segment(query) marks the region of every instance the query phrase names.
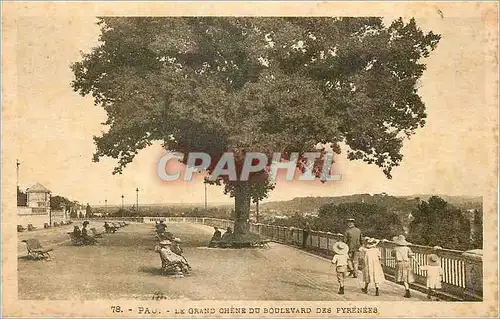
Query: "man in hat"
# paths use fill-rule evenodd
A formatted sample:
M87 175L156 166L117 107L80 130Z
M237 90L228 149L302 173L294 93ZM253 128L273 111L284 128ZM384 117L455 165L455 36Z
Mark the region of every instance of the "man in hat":
M159 235L161 236L166 230L167 227L166 226L163 220L162 221L161 219L159 224L156 224L156 230L158 234Z
M362 240L362 236L361 232L355 225L355 219L350 217L347 221L347 225L348 227L344 235L344 242L348 245L349 249L349 261L348 265L350 273L348 274L355 278L356 278L358 269L360 254L359 248L361 247Z
M221 240L222 236L220 230L217 228L219 227L214 226L214 233L209 243L209 247L216 247L219 243Z
M348 256L349 248L344 242L338 241L333 246L334 255L332 259L331 263L335 265L336 269L336 274L339 285L339 289L338 294L344 294L344 280L346 275L348 262Z

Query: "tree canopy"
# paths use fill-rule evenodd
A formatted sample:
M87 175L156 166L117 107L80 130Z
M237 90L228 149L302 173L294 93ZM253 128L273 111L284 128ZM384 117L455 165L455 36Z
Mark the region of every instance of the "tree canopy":
M422 201L418 208L413 213L414 220L410 223L410 230L409 237L412 243L430 246L437 245L446 248L465 250L471 248L474 244L471 238L471 222L466 218L461 210L449 204L439 196L431 196L428 201Z
M72 87L83 96L92 95L96 104L107 111L106 125L109 129L100 136L94 138L97 149L93 160L106 156L119 159L114 173L120 173L139 151L157 141L161 141L166 149L185 153L202 152L209 153L214 161L207 171L212 171L218 158L226 151L244 155L248 151L269 154L314 151L319 143L329 144L334 152L339 153L342 145L346 145L348 158L379 166L387 177L391 178L391 170L401 162L402 141L425 123L425 106L417 93L418 81L426 68L420 58L428 57L441 38L432 32L424 33L412 18L407 24L401 18L385 26L380 18L335 18L167 17L102 17L98 22L101 28L100 44L71 66L75 76ZM248 182L230 182L221 178L216 182L225 184L225 192L240 199L245 211L248 199L261 200L273 186L267 182L267 174L265 170L253 174ZM315 173L322 162L320 158L317 163Z
M318 226L323 230L343 234L346 228L346 218L354 218L356 221L356 226L362 230L363 236L368 236L383 239L383 238L390 239L396 235L402 234L403 230L401 222L397 214L389 212L386 207L377 204L357 203L343 203L338 205L332 204L327 204L321 207L318 217Z

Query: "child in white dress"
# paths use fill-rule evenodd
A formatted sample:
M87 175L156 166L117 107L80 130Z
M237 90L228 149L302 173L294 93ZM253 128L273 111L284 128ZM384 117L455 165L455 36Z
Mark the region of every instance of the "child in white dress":
M419 267L426 272L427 298L431 300L433 296L436 296L436 290L442 288L441 282L442 282L443 271L440 265L439 257L435 254L431 254L427 256L427 265Z
M379 286L385 279L383 271L380 260L381 256L380 251L377 246L380 241L376 239L371 238L366 241L365 246L363 250L363 259L364 263L363 272L363 280L366 286L362 290L365 294L368 293L368 287L369 283L373 283L375 286L375 296L379 296Z

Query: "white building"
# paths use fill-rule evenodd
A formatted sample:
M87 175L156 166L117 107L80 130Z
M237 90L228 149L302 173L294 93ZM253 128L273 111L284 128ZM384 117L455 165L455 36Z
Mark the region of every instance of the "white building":
M63 210L57 210L51 211L50 206L51 191L39 183L37 183L26 190L27 199L25 204L28 206L18 206L17 209L17 224L25 227L30 224L38 228L43 228L45 224L53 225L54 222L60 223L67 220L67 213Z
M48 213L50 206L50 190L49 190L39 183L38 183L27 189L26 193L27 195L27 206L33 209L33 212L37 212L41 213L45 212Z

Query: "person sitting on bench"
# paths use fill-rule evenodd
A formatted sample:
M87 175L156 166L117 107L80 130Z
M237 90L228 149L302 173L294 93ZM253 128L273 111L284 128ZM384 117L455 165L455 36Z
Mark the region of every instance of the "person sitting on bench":
M226 247L230 247L234 238L234 236L231 227L227 227L227 229L225 233L222 236L221 240L219 244L219 247L226 248Z
M82 230L81 231L81 235L83 240L85 244L92 244L97 243L97 242L94 237L88 235L87 229L86 228L89 223L88 221L84 221L83 224Z
M182 254L183 254L183 250L180 246L180 242L181 242L180 238L177 237L172 240L172 244L171 249L174 253L182 257L184 260L189 270L191 270L191 266L190 266L188 261L187 260Z
M78 226L74 226L73 235L77 238L81 237L81 232Z
M175 238L172 240L172 244L171 248L172 252L173 252L178 255L182 255L183 253L183 251L181 247L180 246L180 242L181 242L180 238Z
M213 235L209 243L208 247L217 247L219 243L221 240L222 236L220 230L217 228L219 227L214 226L214 230L215 230Z
M190 268L186 260L172 251L171 248L172 243L168 240L163 240L159 242L159 252L162 262L162 269L167 269L170 265L174 264L180 267L182 273L188 273Z
M167 226L165 225L163 220L161 220L159 224L156 225L156 231L158 235L163 235L161 234L165 233Z
M111 226L106 222L105 222L103 227L105 228L106 233L111 233L112 231L112 233L116 232L116 228Z

